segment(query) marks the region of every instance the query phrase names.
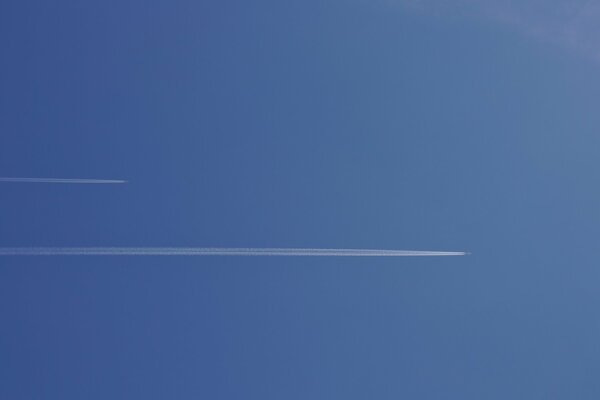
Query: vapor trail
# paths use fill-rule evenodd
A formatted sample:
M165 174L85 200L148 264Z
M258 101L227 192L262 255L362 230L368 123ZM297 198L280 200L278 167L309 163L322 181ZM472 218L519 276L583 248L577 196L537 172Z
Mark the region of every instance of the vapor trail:
M373 249L326 249L304 248L209 248L187 247L6 247L0 249L0 256L281 256L362 257L395 257L418 256L464 256L466 252L440 251L383 250Z
M81 179L77 178L73 179L65 178L33 178L11 177L0 177L0 182L21 183L48 183L71 184L121 184L128 182L125 180L94 179Z

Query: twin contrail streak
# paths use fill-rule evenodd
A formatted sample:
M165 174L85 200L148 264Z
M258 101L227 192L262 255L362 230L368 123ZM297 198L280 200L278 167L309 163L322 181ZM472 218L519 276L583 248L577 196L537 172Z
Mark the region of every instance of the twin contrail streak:
M72 179L68 178L34 178L12 177L0 177L0 182L19 183L45 183L68 184L121 184L128 182L125 180L97 179L82 179L76 178Z
M187 247L6 247L0 249L0 256L271 256L306 257L401 257L424 256L464 256L466 252L442 251L381 250L373 249L327 249L305 248L209 248Z

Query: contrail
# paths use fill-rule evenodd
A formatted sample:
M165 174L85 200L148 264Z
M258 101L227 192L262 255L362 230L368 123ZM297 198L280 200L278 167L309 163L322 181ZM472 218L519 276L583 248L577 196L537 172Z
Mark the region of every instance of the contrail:
M188 247L6 247L0 249L0 256L255 256L334 257L396 257L419 256L462 256L468 254L465 252L443 251L382 250L374 249L328 249L306 248L210 248Z
M0 182L19 183L47 183L70 184L121 184L128 182L125 180L96 179L81 179L77 178L73 179L65 178L34 178L12 177L0 177Z

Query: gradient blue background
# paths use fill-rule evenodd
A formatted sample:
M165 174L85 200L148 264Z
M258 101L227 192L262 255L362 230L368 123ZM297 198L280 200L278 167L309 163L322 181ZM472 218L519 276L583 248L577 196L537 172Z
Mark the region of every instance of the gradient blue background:
M7 1L0 3L0 176L129 179L130 184L115 186L0 184L0 246L143 246L338 247L473 251L473 256L454 258L343 259L323 258L0 258L0 399L192 399L597 399L600 392L600 336L597 241L599 232L600 66L593 58L482 19L421 13L388 1L113 1Z

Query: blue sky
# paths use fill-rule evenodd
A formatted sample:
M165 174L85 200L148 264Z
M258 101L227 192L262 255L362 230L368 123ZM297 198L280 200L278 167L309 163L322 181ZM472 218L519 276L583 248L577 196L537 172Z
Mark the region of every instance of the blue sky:
M178 246L382 248L473 251L471 257L418 259L180 258L0 258L0 398L64 398L363 399L597 398L598 391L598 258L594 251L600 229L598 171L600 85L594 7L576 1L566 12L561 1L551 14L537 2L506 3L500 14L486 2L464 2L455 10L437 2L369 1L281 2L269 1L125 1L90 4L62 1L4 1L0 6L0 176L127 179L129 184L109 186L1 184L0 237L1 246ZM566 41L557 27L578 27L577 41Z

